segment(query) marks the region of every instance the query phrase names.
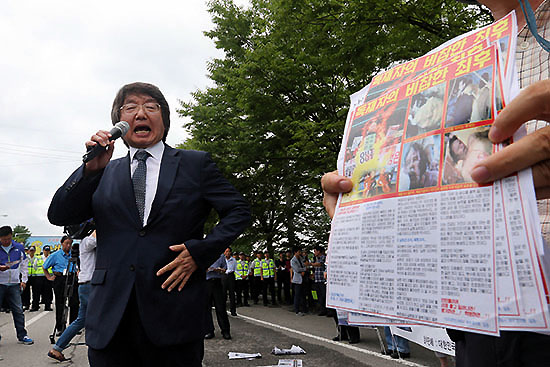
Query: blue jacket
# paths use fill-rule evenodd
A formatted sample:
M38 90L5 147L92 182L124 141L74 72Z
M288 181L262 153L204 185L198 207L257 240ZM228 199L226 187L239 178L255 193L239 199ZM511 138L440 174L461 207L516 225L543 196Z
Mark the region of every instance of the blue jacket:
M28 274L28 260L24 250L24 246L16 241L12 240L12 246L8 253L2 248L0 248L0 264L3 265L9 264L11 268L5 271L0 271L0 284L17 284L21 282L27 282ZM21 281L20 278L20 273L21 275Z

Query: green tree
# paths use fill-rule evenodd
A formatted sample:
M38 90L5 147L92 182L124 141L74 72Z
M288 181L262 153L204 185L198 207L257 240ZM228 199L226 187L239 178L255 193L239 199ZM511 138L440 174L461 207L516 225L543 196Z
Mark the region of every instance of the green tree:
M31 235L32 235L30 231L26 226L21 225L17 224L13 229L13 239L18 242L24 244Z
M297 245L308 247L326 243L329 221L322 208L319 180L323 173L334 169L346 118L349 95L367 84L372 77L392 64L420 56L447 40L490 21L490 17L484 8L467 6L454 1L420 0L390 0L386 1L362 0L252 0L249 8L239 8L230 0L212 0L208 5L215 27L206 33L224 53L224 57L208 63L209 76L215 86L193 93L193 101L181 102L180 115L190 117L190 122L184 124L192 136L182 147L210 151L224 173L247 198L252 205L253 223L238 246L254 246L270 250Z

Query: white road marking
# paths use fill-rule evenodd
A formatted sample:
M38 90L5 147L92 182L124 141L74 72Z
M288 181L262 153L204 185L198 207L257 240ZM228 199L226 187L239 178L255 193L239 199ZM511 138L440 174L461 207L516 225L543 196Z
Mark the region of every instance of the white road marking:
M268 326L274 328L290 332L320 341L366 354L379 358L384 359L402 364L406 366L415 367L427 367L427 366L419 364L409 361L402 359L394 359L389 356L382 355L382 354L365 349L361 348L351 345L333 341L333 340L306 333L301 331L289 328L279 325L268 322L239 314L237 317L256 323Z
M43 317L47 315L47 314L52 311L42 311L41 313L26 321L25 323L25 327L27 327L34 323Z

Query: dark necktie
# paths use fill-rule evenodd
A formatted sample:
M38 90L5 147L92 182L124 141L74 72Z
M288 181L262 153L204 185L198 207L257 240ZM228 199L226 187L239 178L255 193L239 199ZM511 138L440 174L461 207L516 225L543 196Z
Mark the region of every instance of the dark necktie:
M139 150L135 153L134 158L139 161L137 167L135 170L133 175L132 180L135 196L136 203L140 218L142 224L143 223L144 215L145 203L146 181L147 168L146 164L146 160L150 155L147 151L143 150Z

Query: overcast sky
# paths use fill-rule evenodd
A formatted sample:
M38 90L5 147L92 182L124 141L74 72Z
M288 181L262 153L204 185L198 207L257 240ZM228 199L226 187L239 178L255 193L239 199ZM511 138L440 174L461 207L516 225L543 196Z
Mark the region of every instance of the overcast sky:
M115 94L122 85L137 81L149 82L158 86L164 94L171 108L171 127L167 142L172 146L185 140L186 133L181 126L184 121L177 116L178 100L190 101L190 92L207 87L210 83L206 76L207 61L223 56L202 32L213 28L204 0L111 1L97 0L92 2L49 0L3 0L0 15L0 38L2 42L2 55L0 59L0 81L3 89L0 95L0 170L1 174L0 195L0 225L26 225L34 235L62 235L62 228L50 225L46 216L48 206L55 191L80 164L85 142L97 129L110 129L110 107ZM126 147L117 140L114 157L126 154ZM237 4L246 4L245 0L239 0Z

